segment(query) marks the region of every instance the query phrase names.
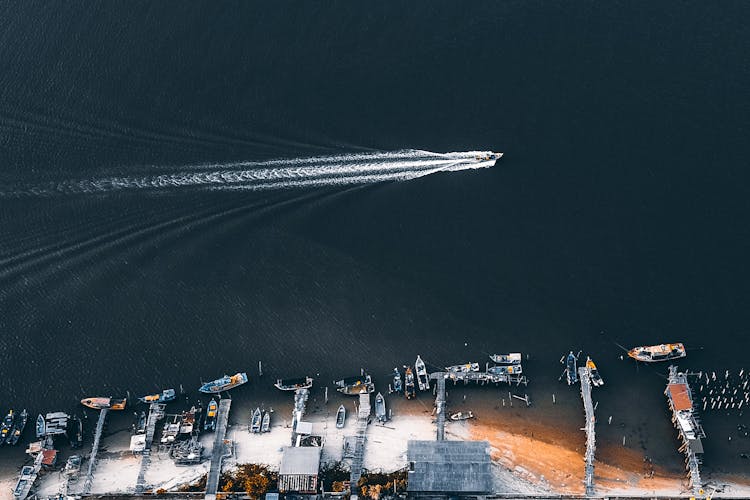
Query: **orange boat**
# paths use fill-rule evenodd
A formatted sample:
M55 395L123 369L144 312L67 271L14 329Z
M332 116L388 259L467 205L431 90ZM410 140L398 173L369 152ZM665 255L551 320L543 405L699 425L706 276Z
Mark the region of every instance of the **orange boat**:
M682 343L670 343L651 346L646 346L636 347L628 351L628 356L639 361L648 362L655 362L681 358L686 356L686 349Z
M123 410L126 405L126 399L119 399L108 397L94 397L81 400L81 404L90 408L100 410L100 409Z

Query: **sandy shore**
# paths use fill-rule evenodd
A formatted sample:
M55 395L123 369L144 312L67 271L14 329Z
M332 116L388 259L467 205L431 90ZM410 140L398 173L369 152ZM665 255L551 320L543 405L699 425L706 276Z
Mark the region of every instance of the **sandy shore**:
M490 443L495 483L495 492L527 494L583 494L583 431L573 435L568 430L523 419L523 408L511 413L487 410L479 405L476 420L447 423L446 439L486 440ZM385 426L373 423L369 426L364 465L367 470L390 472L406 466L407 440L430 440L435 438L431 401L421 397L417 404L396 399L392 400L393 418ZM660 495L684 495L687 491L682 477L653 466L641 455L629 449L613 450L610 446L606 454L607 462L596 462L596 489L599 494ZM275 411L270 432L265 434L249 434L246 425L236 422L230 426L227 436L234 444L234 455L225 461L225 467L247 463L265 464L274 470L278 468L284 446L291 445L290 414L284 409ZM101 454L92 485L92 493L129 493L134 491L141 458L128 452L129 433L119 432L104 439L106 451ZM305 419L313 424L313 431L324 438L322 462L336 462L342 460L344 437L354 433L353 411L344 429L335 428L335 412L338 404L331 402L327 406L319 405L312 408ZM150 489L176 490L179 486L196 481L208 471L208 460L196 466L176 466L165 450L156 450L145 477ZM750 485L747 478L707 478L723 490L721 497L750 497ZM57 472L47 472L36 482L39 496L54 496L60 491L62 476ZM5 478L0 484L2 491L0 498L10 498L9 492L16 478ZM206 434L200 438L207 457L211 454L213 434ZM70 493L80 492L83 480L71 485ZM353 399L346 401L347 408L353 409Z

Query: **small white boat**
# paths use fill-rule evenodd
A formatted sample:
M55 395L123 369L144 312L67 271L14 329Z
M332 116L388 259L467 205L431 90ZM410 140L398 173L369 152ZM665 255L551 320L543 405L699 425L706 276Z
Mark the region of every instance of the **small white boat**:
M419 355L418 355L415 362L415 367L418 386L421 391L426 391L430 389L429 377L427 373L425 364Z
M336 418L336 428L340 429L344 427L346 418L346 410L344 406L345 405L340 405L337 411Z
M377 420L383 423L387 421L386 405L385 400L382 393L377 393L375 400L375 412Z
M456 421L467 420L475 417L471 411L467 411L469 412L460 412L454 413L449 417L451 421Z
M266 411L263 416L260 433L265 433L270 431L270 412Z
M456 373L461 373L476 372L480 371L480 367L478 363L471 362L462 364L445 367L445 371Z
M494 354L490 355L490 359L494 362L500 364L520 364L522 361L522 357L521 353L510 353L506 354Z
M251 418L250 431L252 433L258 433L261 431L262 423L262 413L260 408L256 408L253 413Z

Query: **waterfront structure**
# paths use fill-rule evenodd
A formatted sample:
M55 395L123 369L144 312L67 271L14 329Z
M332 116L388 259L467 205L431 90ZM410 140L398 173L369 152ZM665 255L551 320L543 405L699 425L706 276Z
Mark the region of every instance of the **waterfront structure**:
M408 471L407 495L411 498L421 497L450 496L487 495L492 491L492 477L489 442L485 441L423 441L409 440L407 449Z
M284 447L278 475L278 488L280 493L316 494L318 487L318 478L320 463L321 447Z

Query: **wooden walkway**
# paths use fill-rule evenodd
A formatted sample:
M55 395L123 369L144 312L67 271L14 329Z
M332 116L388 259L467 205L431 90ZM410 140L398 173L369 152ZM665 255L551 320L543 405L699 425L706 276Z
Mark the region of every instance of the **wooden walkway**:
M154 437L156 424L158 420L164 417L165 404L155 402L150 404L149 413L146 429L145 442L145 447L142 453L141 462L135 490L137 494L141 494L145 489L145 475L150 463L150 457L151 447Z
M89 494L92 486L93 476L96 465L96 457L100 443L101 436L103 432L105 421L109 410L105 408L100 410L100 414L95 431L91 454L90 454L87 474L84 483L82 494L85 495Z
M231 398L224 398L220 400L217 418L217 423L211 457L210 470L207 477L205 500L216 500L223 459L227 454L225 444L225 438L228 425L228 418L231 405Z
M350 491L352 500L357 500L358 496L357 485L361 476L363 465L367 426L371 412L370 397L370 393L364 393L359 395L359 408L357 418L357 429L354 454L352 459L350 475Z
M436 380L436 439L441 442L445 437L446 406L445 383L448 374L443 372L430 373L430 378Z
M688 481L694 497L698 497L703 495L702 482L700 471L702 446L701 439L707 437L696 416L697 412L692 397L692 393L689 386L686 374L678 372L677 366L671 365L668 369L668 386L664 393L668 398L669 406L672 413L672 421L674 425L678 430L679 436L682 442L679 451L685 454L685 461L688 472ZM687 396L692 406L689 416L682 416L690 419L695 430L693 438L689 439L683 431L678 422L678 411L670 395L669 388L669 384L684 384L687 389Z
M585 464L585 478L584 482L587 497L595 495L594 482L594 464L596 444L595 433L595 421L594 406L592 401L591 392L592 387L590 373L587 367L578 367L578 377L580 382L581 394L584 405L586 423L584 428L587 437L586 441Z

